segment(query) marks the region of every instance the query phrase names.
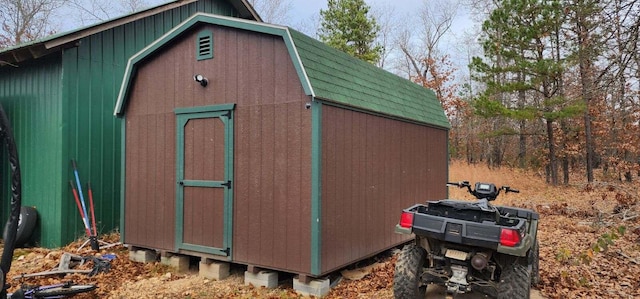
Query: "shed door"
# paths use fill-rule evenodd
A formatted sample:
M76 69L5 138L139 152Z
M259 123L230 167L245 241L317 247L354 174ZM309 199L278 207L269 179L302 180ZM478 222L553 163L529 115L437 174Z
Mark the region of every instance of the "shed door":
M232 225L233 131L232 114L234 105L218 105L203 107L176 109L177 121L177 170L176 235L176 248L181 249L227 256L230 258L232 234Z

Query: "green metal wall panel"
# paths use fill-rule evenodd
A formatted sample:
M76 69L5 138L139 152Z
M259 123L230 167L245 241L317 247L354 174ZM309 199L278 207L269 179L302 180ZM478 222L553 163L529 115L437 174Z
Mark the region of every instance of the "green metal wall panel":
M56 246L60 244L61 238L60 222L62 218L61 191L65 183L59 174L59 165L61 158L62 107L61 102L61 71L60 56L56 55L33 62L19 65L19 67L0 67L0 100L11 121L18 149L22 175L23 205L34 206L40 215L40 222L35 237L42 246ZM2 219L0 223L4 224L8 216L9 192L9 176L5 150L2 145Z
M64 222L62 228L61 245L82 235L83 229L80 221L71 220L78 218L71 191L66 181L73 176L70 159L77 159L82 183L91 182L96 205L95 210L99 228L104 233L118 227L120 219L120 189L122 169L121 158L122 135L121 120L113 117L113 111L122 79L129 57L136 53L169 30L197 12L204 12L237 17L237 12L227 1L209 1L199 1L118 27L104 31L80 40L78 47L68 49L63 52L63 104L62 117L64 121L62 136L62 149L61 170L57 176L62 176L62 206L62 217L69 220Z

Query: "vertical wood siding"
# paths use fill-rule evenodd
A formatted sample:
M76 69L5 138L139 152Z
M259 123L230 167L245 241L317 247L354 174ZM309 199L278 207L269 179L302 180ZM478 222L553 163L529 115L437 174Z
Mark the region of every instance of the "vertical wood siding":
M322 273L326 273L409 240L406 236L394 233L394 228L403 209L415 203L446 197L447 165L447 131L325 105L324 104L322 124L322 219L321 223L322 251L321 257Z
M237 104L233 120L235 128L233 202L233 238L232 255L235 262L244 263L293 272L310 273L310 182L311 134L310 111L304 108L307 100L282 38L216 26L195 28L176 40L174 44L163 50L139 67L126 110L126 170L125 243L167 250L173 249L175 215L175 117L173 109L178 108L233 103ZM212 29L214 41L214 59L196 61L195 40L201 29ZM193 80L193 74L203 74L210 82L204 89Z

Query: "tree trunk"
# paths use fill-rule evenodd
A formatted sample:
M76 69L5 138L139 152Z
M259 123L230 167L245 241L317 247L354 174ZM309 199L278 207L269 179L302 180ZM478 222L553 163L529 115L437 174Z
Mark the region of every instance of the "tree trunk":
M563 184L568 186L569 182L569 161L568 157L566 153L563 153L562 156L561 161L563 176ZM563 150L566 144L568 140L567 141L568 130L566 120L562 120L560 123L562 132L563 132L563 138L565 141L561 146Z
M589 43L589 33L585 25L586 21L584 16L579 13L577 17L576 23L579 51L578 49L579 68L581 83L582 98L584 99L586 109L584 115L585 142L586 152L586 172L588 182L593 182L594 178L593 173L595 154L592 127L592 120L590 112L590 107L592 95L592 77L591 79L592 64L589 53L591 45Z
M556 152L554 139L553 122L552 120L547 119L547 127L548 147L549 153L548 151L549 167L550 182L553 186L558 184L558 172Z
M526 123L524 119L519 122L519 148L518 157L519 167L522 169L526 167L526 134L525 136ZM524 109L526 102L526 95L525 90L518 90L518 109ZM518 81L523 82L525 76L520 71L518 74ZM520 54L524 57L524 52Z

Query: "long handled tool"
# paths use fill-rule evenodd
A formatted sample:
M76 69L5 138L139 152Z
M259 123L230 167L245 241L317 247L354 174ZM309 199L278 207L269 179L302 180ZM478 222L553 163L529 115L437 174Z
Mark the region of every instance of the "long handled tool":
M83 219L85 222L85 227L89 232L89 240L91 244L91 248L94 250L99 250L99 246L97 240L97 236L91 234L89 226L89 218L83 194L81 185L77 168L76 161L72 159L71 161L74 171L75 178L79 196L80 196L80 200L82 208L84 214Z
M94 206L93 195L90 181L88 184L88 191L90 203L90 209L92 221L93 236L97 236L96 222L95 217Z
M88 238L92 235L91 234L88 224L85 220L85 216L79 199L77 191L74 186L72 181L70 179L69 183L72 189L72 190L76 204L78 208L79 213L82 218L85 229Z
M81 203L83 214L82 213L83 220L85 223L85 227L89 228L89 223L86 206L85 203L81 185L77 168L76 162L75 160L71 160L74 172L77 188Z
M93 234L90 238L91 244L91 248L94 250L99 250L99 244L97 240L97 232L96 225L94 208L93 195L90 182L88 184L88 192L90 203L90 209L92 221Z

